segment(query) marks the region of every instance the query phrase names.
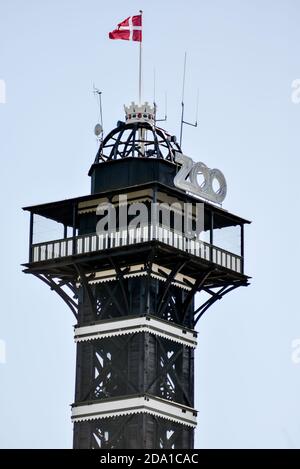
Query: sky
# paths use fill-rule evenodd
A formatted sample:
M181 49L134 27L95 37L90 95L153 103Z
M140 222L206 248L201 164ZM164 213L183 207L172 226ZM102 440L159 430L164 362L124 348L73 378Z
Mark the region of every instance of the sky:
M88 194L90 189L88 170L95 157L97 145L93 130L98 120L97 102L92 92L93 82L103 93L104 132L108 132L124 117L123 106L138 98L138 43L108 40L108 32L128 16L144 11L143 70L143 100L153 101L153 70L156 76L156 100L163 117L166 91L168 120L162 124L170 133L179 136L180 112L184 53L187 52L186 88L185 92L186 120L194 122L196 96L199 89L198 128L184 127L183 152L195 160L220 169L227 179L228 193L222 207L252 221L245 235L245 271L252 279L249 287L236 290L213 305L198 323L199 338L195 366L196 372L195 395L199 413L195 448L300 448L300 355L297 351L300 339L300 316L297 279L299 262L299 196L300 104L295 88L300 77L300 4L298 0L177 0L151 1L51 0L0 0L0 174L2 209L0 290L2 298L0 310L0 448L69 448L73 445L70 406L74 398L75 346L73 342L74 317L60 298L34 277L23 273L21 264L27 261L29 217L21 207Z

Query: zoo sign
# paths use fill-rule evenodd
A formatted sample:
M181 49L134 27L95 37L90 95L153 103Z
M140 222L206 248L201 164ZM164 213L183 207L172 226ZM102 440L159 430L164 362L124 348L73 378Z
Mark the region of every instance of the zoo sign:
M174 185L178 188L195 195L216 203L222 203L226 196L227 190L227 186L225 178L222 172L218 169L211 169L201 162L195 162L189 157L177 151L175 153L175 162L180 164L182 166L174 179ZM199 183L199 175L201 178L203 182ZM213 187L215 181L217 188Z

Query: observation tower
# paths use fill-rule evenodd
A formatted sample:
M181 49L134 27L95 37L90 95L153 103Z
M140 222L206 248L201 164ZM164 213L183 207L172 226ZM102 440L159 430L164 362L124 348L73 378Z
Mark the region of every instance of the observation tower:
M223 209L221 204L226 195L226 182L222 173L184 155L175 137L157 125L154 107L148 104L138 105L131 103L125 110L125 118L101 141L96 157L90 169L91 194L24 208L30 213L29 258L24 271L40 279L68 305L75 318L74 336L77 350L75 394L71 417L74 424L74 448L141 448L188 449L194 446L194 430L197 424L197 411L194 406L194 351L197 344L196 325L201 317L215 302L240 286L247 286L249 278L244 274L244 226L248 221ZM34 236L35 219L40 217L46 218L61 227L61 237L37 243ZM199 304L195 307L195 294L199 292Z

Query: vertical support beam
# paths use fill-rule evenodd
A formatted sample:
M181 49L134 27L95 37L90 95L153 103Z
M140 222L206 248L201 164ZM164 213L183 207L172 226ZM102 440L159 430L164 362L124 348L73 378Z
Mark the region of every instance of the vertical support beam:
M210 216L210 243L211 247L210 248L210 261L212 261L212 248L214 241L213 233L214 229L214 213L215 212L211 211Z
M213 238L214 222L214 213L215 212L211 211L210 216L210 244L213 245Z
M152 239L155 239L157 231L156 226L157 228L158 223L157 216L157 187L155 184L152 190L152 198L151 217L151 222L153 222L152 228L153 232L153 236ZM150 240L150 235L149 238Z
M244 273L244 226L245 225L241 224L241 255L242 258L241 263L241 268L242 272L240 273Z
M112 246L112 234L110 231L109 226L108 229L108 234L107 243L107 247L109 250ZM114 203L113 202L113 196L111 195L110 194L107 198L109 203L115 207ZM128 219L127 220L127 244L129 244L129 234L128 225L129 227ZM126 211L128 215L128 204L127 202ZM110 217L110 213L108 213L108 217ZM117 154L115 158L116 160L117 158ZM120 211L120 206L119 209ZM119 220L118 223L119 225Z
M33 235L34 217L34 213L32 212L30 212L30 221L29 238L29 262L32 262L33 258L32 248L33 240Z
M67 225L64 225L64 235L63 236L65 240L67 237L67 227L68 229Z
M77 212L76 208L76 204L74 201L73 206L73 218L72 222L73 226L72 237L73 237L72 244L72 254L75 255L76 253L76 218Z

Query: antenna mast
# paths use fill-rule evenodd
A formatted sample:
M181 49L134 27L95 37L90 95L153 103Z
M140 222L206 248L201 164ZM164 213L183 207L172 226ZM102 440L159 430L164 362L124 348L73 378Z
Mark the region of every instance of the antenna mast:
M141 41L139 41L139 105L141 105L142 95L142 38L141 36ZM139 12L141 16L141 26L143 22L143 11L141 10L139 10Z
M198 110L199 90L198 90L197 94L196 113L196 119L195 124L188 122L184 120L184 106L185 108L184 101L185 86L186 72L186 62L187 54L185 51L184 60L183 80L182 93L182 100L181 104L182 108L181 118L180 133L180 147L182 146L183 128L183 124L190 125L190 126L197 127L198 123L197 121L198 117Z
M167 119L167 92L165 92L165 113L164 118L154 120L156 121L154 122L159 122L166 121Z
M102 92L98 88L97 89L93 83L93 92L95 96L98 96L99 104L99 112L98 121L99 119L100 123L96 124L94 132L98 139L102 142L103 138L103 122L102 103L102 97L101 99Z
M154 66L153 73L153 97L154 113L154 120L156 124L156 112L157 108L156 101L156 71Z
M167 93L165 90L165 113L164 118L160 119L157 119L156 116L157 109L156 98L156 71L154 67L153 74L153 97L154 113L154 117L155 123L158 122L166 121L167 119Z

